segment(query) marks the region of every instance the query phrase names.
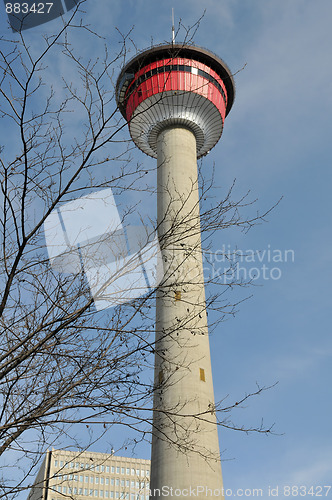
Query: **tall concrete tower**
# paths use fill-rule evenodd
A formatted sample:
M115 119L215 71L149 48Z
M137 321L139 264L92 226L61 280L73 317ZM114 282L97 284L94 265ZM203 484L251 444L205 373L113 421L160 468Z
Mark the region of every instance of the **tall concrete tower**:
M118 106L128 123L132 139L143 152L157 159L157 211L158 233L162 252L165 276L157 292L156 306L155 388L151 468L151 499L193 496L200 499L223 498L220 456L216 421L206 312L200 229L199 198L197 175L197 159L207 154L220 138L225 118L233 105L235 87L231 73L226 64L210 51L191 45L172 44L156 46L136 56L123 69L118 79L116 92Z

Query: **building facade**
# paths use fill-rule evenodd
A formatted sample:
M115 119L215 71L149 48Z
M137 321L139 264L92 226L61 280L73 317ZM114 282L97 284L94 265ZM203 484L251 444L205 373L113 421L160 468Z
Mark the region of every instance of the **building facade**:
M150 460L121 457L115 455L87 451L83 452L51 449L47 452L34 484L28 496L28 500L62 500L69 498L76 500L98 499L148 500L150 483Z

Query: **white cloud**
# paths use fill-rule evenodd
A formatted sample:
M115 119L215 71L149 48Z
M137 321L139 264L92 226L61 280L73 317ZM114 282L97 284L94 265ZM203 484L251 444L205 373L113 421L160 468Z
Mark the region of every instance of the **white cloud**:
M300 467L292 472L289 477L288 483L294 485L323 485L331 481L332 469L332 451L330 450L328 454L323 458L319 458L312 464Z
M269 359L267 365L263 360L263 364L270 373L274 373L276 378L281 382L287 380L291 380L296 383L300 380L302 381L304 376L314 376L316 370L332 356L332 348L330 340L324 337L320 341L324 344L317 346L314 344L318 341L313 338L308 340L306 336L304 339L302 348L295 350L297 351L289 352L290 348L287 349L287 353L283 348L279 353L275 353L274 359Z
M303 445L290 450L285 458L284 484L295 485L304 485L308 486L315 485L322 485L331 484L332 470L332 448L327 445L320 445L317 443L312 443L310 439L305 439Z

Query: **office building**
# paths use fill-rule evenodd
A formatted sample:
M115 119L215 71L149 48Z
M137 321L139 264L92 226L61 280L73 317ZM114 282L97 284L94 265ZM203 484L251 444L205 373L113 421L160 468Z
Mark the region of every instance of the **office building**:
M97 499L102 500L120 499L127 500L149 500L150 472L150 460L122 457L114 455L87 451L83 452L51 449L47 452L27 500L63 500L68 497L77 500Z

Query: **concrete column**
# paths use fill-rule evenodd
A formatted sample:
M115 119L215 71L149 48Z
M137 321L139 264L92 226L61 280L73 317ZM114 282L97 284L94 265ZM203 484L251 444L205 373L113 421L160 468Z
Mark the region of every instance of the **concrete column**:
M199 197L197 180L196 141L193 132L179 125L162 130L158 138L158 164L157 168L158 202L158 228L165 272L165 277L157 293L156 310L156 333L154 423L152 443L151 499L170 497L170 488L184 491L182 499L190 488L195 491L197 499L222 498L222 481L218 438L216 422L205 301L199 214ZM161 491L153 495L155 489Z

